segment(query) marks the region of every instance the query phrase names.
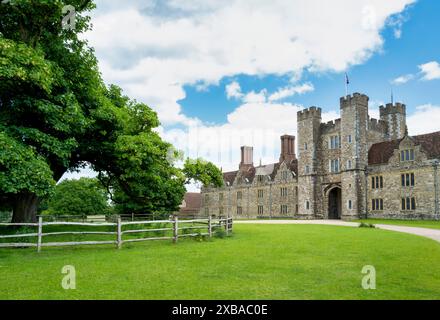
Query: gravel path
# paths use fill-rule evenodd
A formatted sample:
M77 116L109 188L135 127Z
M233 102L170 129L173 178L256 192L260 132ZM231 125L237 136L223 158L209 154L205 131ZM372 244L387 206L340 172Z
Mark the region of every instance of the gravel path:
M354 227L358 227L360 223L334 220L256 220L252 221L252 220L247 221L241 220L235 220L234 223L241 224L289 224L312 225L330 225L337 226ZM375 224L376 228L386 230L399 232L412 234L432 239L440 243L440 230L434 229L423 228L402 226L391 225Z

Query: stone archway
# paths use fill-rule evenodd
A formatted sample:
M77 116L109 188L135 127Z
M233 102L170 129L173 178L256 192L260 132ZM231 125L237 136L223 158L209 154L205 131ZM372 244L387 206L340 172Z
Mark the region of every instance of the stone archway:
M333 220L337 220L341 219L342 215L342 195L341 188L337 187L336 187L332 189L331 189L328 194L328 219Z

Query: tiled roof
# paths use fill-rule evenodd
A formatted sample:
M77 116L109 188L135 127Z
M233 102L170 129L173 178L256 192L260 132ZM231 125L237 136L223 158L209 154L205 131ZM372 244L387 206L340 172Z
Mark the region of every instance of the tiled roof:
M368 163L369 165L373 165L387 163L392 156L394 152L394 150L398 148L401 140L394 140L392 141L387 141L379 143L374 144L370 149L368 155Z
M427 154L429 159L438 158L440 157L440 132L436 132L428 134L413 137L414 140L416 144L421 144L424 150Z
M186 204L186 207L182 209L184 209L188 210L189 209L200 209L202 197L200 193L186 193L184 197L184 200Z
M238 171L232 171L234 172L229 172L223 173L223 178L226 183L229 183L229 185L232 185L238 173Z
M242 177L249 180L249 183L252 183L254 179L257 174L268 174L273 181L282 163L276 163L267 165L258 167L252 167L248 170L243 173ZM233 185L236 177L239 171L229 172L223 173L223 177L225 182L229 182L229 185ZM297 175L298 169L298 160L292 160L287 164L289 169Z
M370 166L371 165L388 163L389 159L393 156L394 150L399 148L400 142L404 139L399 139L401 140L396 140L383 142L375 144L370 148L368 158ZM440 132L436 132L417 136L410 137L416 145L420 145L427 154L428 159L440 158Z

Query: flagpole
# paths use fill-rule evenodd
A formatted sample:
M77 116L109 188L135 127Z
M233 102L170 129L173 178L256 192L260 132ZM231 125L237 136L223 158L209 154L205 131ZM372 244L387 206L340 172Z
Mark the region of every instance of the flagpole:
M345 84L346 94L346 98L348 95L348 89L349 79L347 73L345 73Z

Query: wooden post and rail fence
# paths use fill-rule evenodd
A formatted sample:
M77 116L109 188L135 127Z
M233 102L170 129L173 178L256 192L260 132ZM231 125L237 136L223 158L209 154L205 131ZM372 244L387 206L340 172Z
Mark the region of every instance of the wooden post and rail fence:
M0 239L33 238L37 238L36 243L30 242L22 242L4 243L0 242L0 248L27 247L36 247L39 253L43 247L70 246L111 244L115 244L118 249L122 248L124 243L138 242L158 240L171 240L176 244L179 238L186 237L207 236L211 239L215 228L219 228L224 229L227 235L232 232L233 222L233 218L206 218L187 220L181 220L176 216L169 220L128 221L123 221L119 215L116 222L95 223L79 222L44 222L43 217L39 216L38 223L0 223L0 226L15 227L32 227L37 228L37 232L20 234L0 235ZM53 242L44 242L43 239L52 236L60 236L62 235L103 235L115 237L113 240L93 241ZM115 231L74 231L52 232L43 233L43 229L48 226L97 227L113 227ZM172 232L172 236L150 237L124 239L123 235L133 234L148 233L149 232ZM147 226L157 224L172 225L169 227L132 229L124 230L125 226ZM193 230L199 232L187 233L178 232L185 230ZM193 224L190 226L185 226L188 224Z

